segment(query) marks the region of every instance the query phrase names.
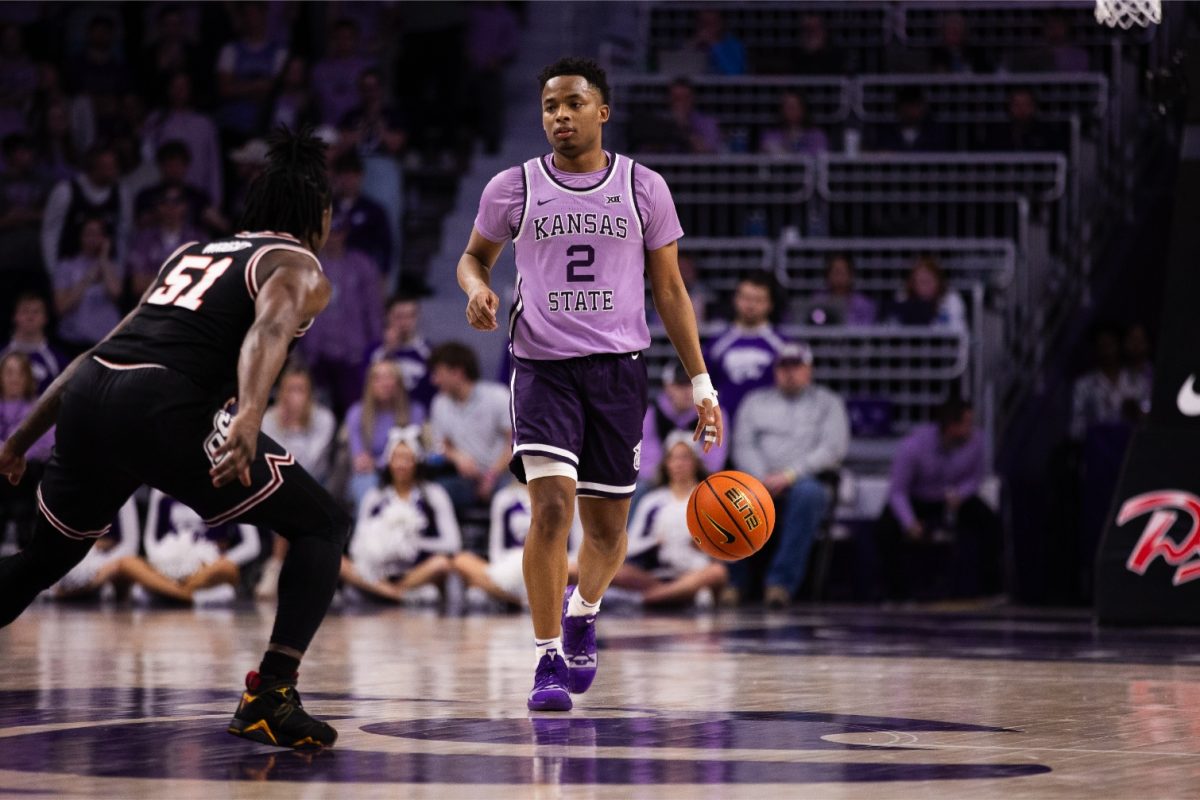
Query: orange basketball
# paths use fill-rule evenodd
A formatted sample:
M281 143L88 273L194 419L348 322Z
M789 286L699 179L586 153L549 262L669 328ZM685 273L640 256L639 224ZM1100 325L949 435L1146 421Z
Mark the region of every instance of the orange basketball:
M746 557L759 550L771 535L775 519L775 508L770 494L759 480L744 472L729 470L714 473L701 482L693 491L688 503L688 528L695 542L704 553L721 560L735 561Z

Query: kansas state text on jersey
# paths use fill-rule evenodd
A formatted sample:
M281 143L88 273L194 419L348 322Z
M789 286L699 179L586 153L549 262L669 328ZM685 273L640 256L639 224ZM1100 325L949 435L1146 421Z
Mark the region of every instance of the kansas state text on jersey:
M538 360L571 358L590 354L635 352L650 344L644 305L645 251L659 249L683 236L670 194L662 177L618 154L610 154L607 169L592 173L566 173L554 168L552 155L536 158L494 177L482 195L475 227L484 237L497 242L513 238L518 277L508 328L515 356Z

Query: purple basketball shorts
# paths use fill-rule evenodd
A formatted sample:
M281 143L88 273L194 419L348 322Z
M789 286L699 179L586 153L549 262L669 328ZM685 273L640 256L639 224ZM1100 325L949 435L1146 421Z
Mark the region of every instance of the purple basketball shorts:
M522 456L544 456L574 465L578 473L577 495L614 498L633 496L639 471L643 422L647 408L647 374L644 357L640 353L598 354L562 360L529 360L514 357L511 386L514 450L510 468L520 481L526 482Z

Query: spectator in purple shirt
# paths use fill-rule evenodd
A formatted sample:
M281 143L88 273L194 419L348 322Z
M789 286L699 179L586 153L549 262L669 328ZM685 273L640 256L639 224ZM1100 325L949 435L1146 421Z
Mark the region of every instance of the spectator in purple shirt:
M392 265L393 255L393 240L386 211L380 204L363 194L364 165L358 153L352 150L339 155L333 163L333 204L335 213L343 216L348 226L346 246L369 256L381 275L387 275Z
M380 361L371 365L368 371L361 401L352 406L347 413L344 423L351 461L350 496L357 508L365 494L378 485L378 470L382 465L390 429L424 422L424 416L419 410L411 407L397 366L392 361Z
M382 342L372 349L368 359L371 364L381 360L390 360L398 365L412 404L427 413L436 391L431 380L429 364L432 347L419 331L420 313L420 302L415 298L399 295L389 301L385 312Z
M734 295L734 321L707 348L705 360L718 393L725 423L727 440L734 440L730 428L741 400L752 390L773 385L774 379L772 367L784 343L770 321L774 307L775 282L769 273L760 271L746 274L738 283Z
M29 360L36 385L38 394L44 391L68 363L65 356L49 344L46 334L48 311L46 301L42 295L28 291L17 298L12 319L13 324L11 340L0 350L0 358L12 353L21 354Z
M329 304L304 337L301 346L312 372L315 383L329 391L331 406L339 417L359 395L364 364L363 360L370 344L380 338L382 323L379 270L369 257L359 251L347 248L348 222L344 214L334 215L329 237L321 253L322 268L334 288Z
M517 56L519 41L519 22L516 14L509 4L504 2L472 3L468 17L466 56L471 67L470 79L474 95L476 132L482 140L485 152L491 154L498 152L500 138L504 128L505 91L504 78L505 67Z
M234 7L240 33L239 38L222 46L217 59L218 96L222 102L218 110L218 119L221 127L235 137L244 139L254 134L262 123L266 112L265 105L269 99L277 78L283 70L287 56L287 48L273 39L269 25L267 2L244 2Z
M38 82L37 66L29 57L25 49L20 28L12 24L0 25L0 135L23 130L25 126L25 113L29 106Z
M140 80L151 97L159 98L170 93L170 83L178 73L186 74L192 81L201 76L201 58L196 42L199 38L199 32L194 20L188 20L183 6L163 4L157 11L152 25L147 18L148 30L141 56ZM198 16L198 9L192 8L191 15Z
M112 244L102 219L90 218L83 224L81 236L82 250L77 256L59 262L54 272L55 305L60 318L59 333L65 345L74 352L80 352L97 343L119 323L121 316L118 306L124 287L124 273L120 265L112 256Z
M143 159L147 161L156 156L162 146L170 141L178 141L186 145L189 157L186 179L188 183L204 190L213 202L219 204L223 201L223 165L216 127L208 116L195 110L193 106L193 86L191 77L186 72L175 72L167 80L167 106L149 113L143 128Z
M825 268L826 288L799 303L795 319L799 324L812 325L840 325L857 326L875 324L877 311L875 303L854 289L855 273L853 262L848 254L834 253L827 257Z
M904 557L905 547L933 542L954 543L956 567L940 576L941 591L970 596L996 594L1001 588L1001 526L997 514L977 495L986 472L983 435L975 427L971 404L953 397L939 408L936 423L918 425L901 443L893 461L887 504L879 523L880 548L885 570L884 583L888 599L907 599L910 595L909 576Z
M35 492L46 462L50 456L54 436L52 428L26 452L27 466L24 479L15 487L7 481L0 481L0 545L9 520L16 522L18 543L24 545L32 532L36 511ZM33 409L37 398L37 390L29 359L20 353L12 352L0 358L0 443L4 442Z
M43 216L43 208L50 190L50 180L47 174L37 166L33 142L24 134L14 133L4 137L2 146L4 161L3 170L0 174L0 251L4 254L5 268L36 270L41 267L40 239L39 235Z
M280 125L293 129L316 125L321 121L317 98L310 75L307 59L295 54L289 56L275 86L270 103L269 127L274 128Z
M334 24L326 56L315 63L312 72L313 85L316 94L322 123L335 125L354 107L358 80L363 71L374 65L372 61L361 54L359 25L354 19L340 18Z
M1011 54L1006 60L1005 65L1010 72L1053 72L1068 73L1088 72L1090 64L1090 58L1087 50L1072 42L1071 20L1059 9L1052 9L1044 16L1043 41L1038 46Z
M215 206L211 197L201 188L189 182L191 154L185 142L173 140L164 143L157 149L156 158L160 180L137 194L134 204L135 227L142 229L152 226L159 220L159 205L163 196L168 192L184 201L185 220L188 225L197 229L204 227L215 236L229 232L230 224Z
M157 201L153 210L154 224L138 232L131 246L128 261L133 293L140 298L156 278L166 259L184 244L202 239L201 233L190 223L187 197L179 187L169 187L157 192Z
M69 68L63 73L73 79L75 92L97 97L117 97L131 86L130 72L117 45L117 23L105 12L98 12L87 24L84 50L80 55L72 59Z
M686 371L672 360L663 370L663 389L652 399L644 421L639 477L639 481L647 485L653 484L657 480L659 467L663 459L665 441L672 432L681 430L694 431L696 413L692 398L692 386ZM709 453L698 455L706 472L715 472L722 468L727 456L727 448L712 448Z
M694 89L688 79L680 77L674 80L669 87L668 108L666 114L646 115L646 119L634 121L630 133L633 149L640 152L694 154L711 154L720 151L722 142L718 123L715 118L696 109Z
M342 146L355 148L361 155L398 155L403 151L408 139L404 120L398 111L386 103L381 72L373 67L363 71L358 80L358 91L359 103L343 116L338 126Z
M759 145L760 152L773 155L796 154L816 154L830 150L828 140L824 131L810 123L808 106L803 97L796 91L786 91L781 98L779 126L764 130L761 135Z

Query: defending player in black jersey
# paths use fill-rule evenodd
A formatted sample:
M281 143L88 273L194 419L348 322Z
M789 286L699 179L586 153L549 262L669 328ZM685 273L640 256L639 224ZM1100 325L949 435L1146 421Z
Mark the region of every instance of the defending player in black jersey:
M252 671L229 732L260 742L289 747L330 746L338 736L332 727L307 715L294 688L299 662L330 605L351 520L324 489L281 446L259 431L270 391L293 342L329 302L331 289L315 255L329 236L332 196L324 166L324 145L309 134L281 130L273 137L267 171L252 184L239 234L227 239L185 245L169 257L139 305L98 345L75 360L47 390L29 417L0 449L0 473L16 484L24 470L24 451L52 425L57 424L55 448L37 492L39 511L35 535L27 549L0 561L0 627L12 622L41 591L67 573L108 529L120 506L144 482L193 507L210 525L236 521L265 526L288 538L291 545L279 579L278 611L271 640L257 673Z

